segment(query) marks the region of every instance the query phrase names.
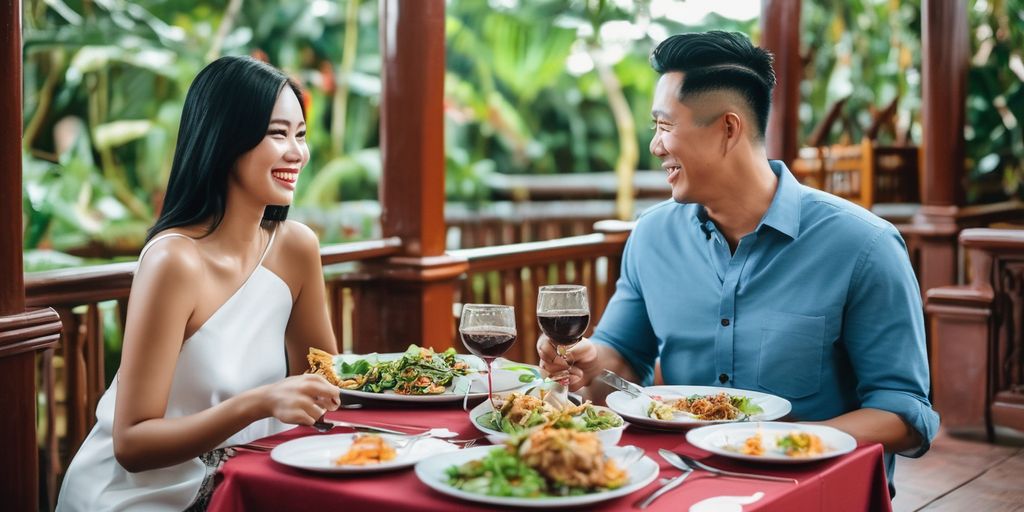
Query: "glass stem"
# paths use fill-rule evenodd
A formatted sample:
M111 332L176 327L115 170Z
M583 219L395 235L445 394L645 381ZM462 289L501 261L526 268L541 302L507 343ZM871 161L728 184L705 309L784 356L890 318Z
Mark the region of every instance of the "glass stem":
M485 361L487 362L488 390L488 398L492 406L492 410L495 417L498 413L498 409L495 403L493 396L493 385L492 381L493 365L493 359L489 358Z

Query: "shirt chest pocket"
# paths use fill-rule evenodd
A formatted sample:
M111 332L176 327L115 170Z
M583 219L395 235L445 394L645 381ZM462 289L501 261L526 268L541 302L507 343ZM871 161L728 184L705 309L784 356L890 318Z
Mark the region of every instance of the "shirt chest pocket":
M760 386L780 396L791 399L806 397L817 392L820 387L823 352L827 323L825 316L809 316L778 312L774 312L762 323L760 346L758 358L758 382Z

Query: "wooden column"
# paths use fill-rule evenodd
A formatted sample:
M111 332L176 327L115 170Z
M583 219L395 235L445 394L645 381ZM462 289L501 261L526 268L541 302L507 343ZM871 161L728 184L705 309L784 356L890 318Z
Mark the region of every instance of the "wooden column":
M774 159L780 159L790 165L796 157L799 149L798 132L798 110L800 99L799 89L803 74L800 47L800 36L801 0L762 0L761 26L762 38L760 46L772 52L774 56L774 67L777 83L772 95L772 106L767 128L766 145L768 157Z
M445 255L446 226L444 220L445 179L443 102L445 63L445 0L381 0L381 51L383 60L380 139L383 173L380 190L382 209L382 229L384 237L399 237L402 241L402 254L381 263L368 266L372 281L362 293L360 308L371 308L375 315L359 315L356 320L355 350L403 350L411 342L442 349L451 345L454 335L452 308L455 280L469 267L465 261ZM375 318L373 322L360 321L361 318Z
M934 235L923 239L919 280L923 291L936 287L955 283L957 278L957 220L959 208L963 203L964 157L963 129L965 113L966 81L969 63L968 16L967 0L924 0L922 4L923 60L923 92L922 122L923 126L921 191L922 207L912 223L919 228Z
M0 5L0 69L4 69L4 79L0 81L0 163L0 191L4 200L0 201L0 391L0 495L6 510L38 510L38 457L36 435L35 352L53 346L59 337L60 320L51 308L26 313L23 282L21 189L22 92L21 5L20 0L1 0Z

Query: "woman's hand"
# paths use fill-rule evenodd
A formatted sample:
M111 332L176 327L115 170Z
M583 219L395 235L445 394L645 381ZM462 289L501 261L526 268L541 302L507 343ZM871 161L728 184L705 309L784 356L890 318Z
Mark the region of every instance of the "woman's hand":
M261 392L263 402L265 409L265 416L272 416L285 423L292 424L311 425L319 419L325 412L335 410L340 406L339 389L321 376L310 374L304 374L286 378L279 382L258 388Z
M589 384L601 369L597 347L586 338L582 339L567 351L566 357L572 366L567 365L565 360L557 353L555 345L545 335L541 335L537 343L537 349L541 367L557 380L561 374L562 379L568 369L568 388L574 392Z

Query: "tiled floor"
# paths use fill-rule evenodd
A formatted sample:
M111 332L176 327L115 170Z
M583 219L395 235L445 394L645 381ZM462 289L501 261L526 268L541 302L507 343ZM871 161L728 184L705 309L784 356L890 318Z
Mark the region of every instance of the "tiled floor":
M895 512L922 511L964 511L969 512L1024 511L1024 434L1000 430L995 445L982 441L977 437L955 437L942 433L936 438L930 451L920 459L897 458L896 474L897 495L893 502Z

